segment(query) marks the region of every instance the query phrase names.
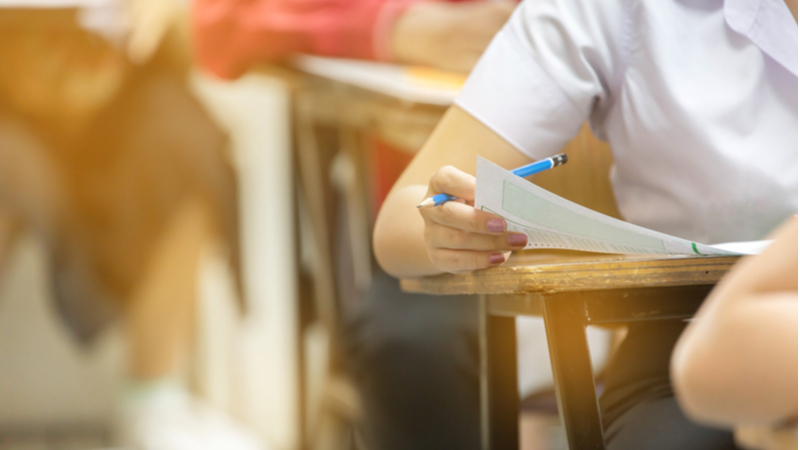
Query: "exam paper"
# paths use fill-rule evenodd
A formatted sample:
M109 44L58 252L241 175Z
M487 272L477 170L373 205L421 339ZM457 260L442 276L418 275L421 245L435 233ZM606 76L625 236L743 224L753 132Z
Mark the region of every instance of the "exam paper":
M499 215L507 221L509 231L522 232L528 235L527 248L552 248L604 253L635 254L719 255L726 256L758 253L769 242L732 243L715 246L697 243L634 225L605 215L578 205L541 188L478 156L475 207Z

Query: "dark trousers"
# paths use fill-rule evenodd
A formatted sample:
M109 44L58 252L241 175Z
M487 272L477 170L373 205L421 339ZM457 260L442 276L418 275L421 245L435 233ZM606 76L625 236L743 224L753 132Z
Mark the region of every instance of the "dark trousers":
M608 450L648 449L657 450L722 450L735 449L732 432L700 426L688 420L679 408L669 380L669 363L672 350L686 324L682 321L650 321L633 323L629 327L627 336L610 362L605 377L606 387L600 399L601 411Z
M441 296L402 294L396 280L384 274L378 274L370 291L349 317L345 329L345 356L354 380L359 388L365 408L364 431L369 450L480 449L479 420L479 359L477 341L477 298L468 296ZM677 405L668 380L669 359L673 346L684 326L684 322L647 322L632 325L625 341L610 363L606 375L606 389L600 400L608 450L678 449L735 450L730 432L698 426L687 420Z
M359 388L364 406L364 432L369 450L438 450L453 449L476 450L480 448L479 403L479 359L477 341L478 310L476 297L413 295L401 292L397 280L381 273L376 275L372 287L347 321L345 358L351 369L351 375Z

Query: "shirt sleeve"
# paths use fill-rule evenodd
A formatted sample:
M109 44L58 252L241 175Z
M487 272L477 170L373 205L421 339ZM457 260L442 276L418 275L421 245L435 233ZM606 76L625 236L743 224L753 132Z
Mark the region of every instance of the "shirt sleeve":
M218 76L225 78L236 78L256 63L276 61L293 52L305 52L327 56L369 59L387 59L388 33L395 19L409 6L418 0L195 0L192 12L193 38L197 59L202 66Z
M583 0L526 0L518 8L484 53L456 100L456 104L528 156L537 159L550 156L560 150L578 131L583 122L590 118L596 134L603 139L602 120L621 83L627 61L627 1Z

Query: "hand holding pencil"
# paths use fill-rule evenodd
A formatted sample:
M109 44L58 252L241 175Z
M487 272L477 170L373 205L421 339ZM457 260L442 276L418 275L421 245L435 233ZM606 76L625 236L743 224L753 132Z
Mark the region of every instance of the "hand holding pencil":
M533 163L512 170L512 173L523 178L558 166L564 164L568 161L567 155L562 153L552 157L537 161ZM426 199L417 206L419 208L427 206L439 206L449 201L456 200L456 197L447 193L441 193Z
M501 264L505 261L510 251L524 248L529 238L523 233L508 232L505 220L501 217L485 211L478 210L473 207L475 192L475 177L451 166L447 166L438 170L430 179L427 199L417 207L425 222L424 235L429 258L441 270L452 273L471 271ZM566 163L566 155L562 154L524 166L513 171L517 175L526 176Z

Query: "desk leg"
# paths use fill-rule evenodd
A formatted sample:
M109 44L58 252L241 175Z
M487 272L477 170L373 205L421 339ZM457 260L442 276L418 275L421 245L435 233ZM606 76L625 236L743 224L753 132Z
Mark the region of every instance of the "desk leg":
M481 424L482 448L488 450L517 450L519 443L519 415L520 407L517 378L515 321L514 317L490 316L487 312L487 299L483 294L480 298L480 318L479 332L481 359L480 387L481 391Z
M480 415L481 437L481 450L491 450L490 437L490 418L489 395L489 355L488 332L488 301L486 295L479 295L478 328L480 367L479 381L480 391Z
M583 302L565 295L554 295L542 300L542 305L549 349L561 419L565 427L570 450L582 450L586 449L601 450L605 449L602 426L585 328L587 321Z

